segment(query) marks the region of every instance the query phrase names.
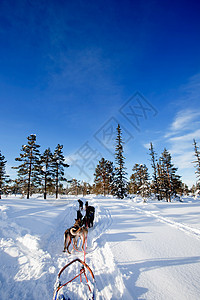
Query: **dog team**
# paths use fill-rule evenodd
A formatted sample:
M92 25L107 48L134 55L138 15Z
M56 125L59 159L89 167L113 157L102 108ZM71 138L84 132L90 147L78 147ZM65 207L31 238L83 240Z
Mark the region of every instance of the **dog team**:
M77 244L79 237L82 241L82 245L81 248L84 252L84 247L88 233L88 228L93 227L94 217L95 213L95 209L93 206L89 206L87 201L86 200L85 207L85 216L83 216L84 211L83 208L83 202L79 198L78 202L79 204L79 208L77 212L77 217L75 220L75 224L71 227L66 230L64 234L64 248L63 252L67 251L70 255L69 247L73 240L73 244L76 250L78 250L77 248Z

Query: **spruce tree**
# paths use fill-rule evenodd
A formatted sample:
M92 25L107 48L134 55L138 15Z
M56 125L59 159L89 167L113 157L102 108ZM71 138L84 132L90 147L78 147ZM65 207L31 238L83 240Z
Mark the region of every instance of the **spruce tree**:
M197 179L198 190L200 187L200 154L199 147L198 147L195 139L193 140L194 150L195 154L194 154L196 158L195 161L192 162L195 164L196 171L195 172Z
M60 182L64 181L68 181L67 180L64 176L64 170L65 166L66 168L70 166L68 164L64 162L65 160L62 150L63 149L63 145L58 144L54 152L52 162L53 174L55 182L56 198L57 200L58 196L59 186Z
M164 173L164 171L161 165L161 161L159 158L159 162L157 164L157 180L159 192L158 200L162 200L164 196L165 186L166 177Z
M153 170L152 183L152 189L155 194L156 192L156 196L159 197L159 191L158 182L157 167L157 163L156 152L154 150L152 142L150 144L150 149L149 147L151 159L151 165Z
M36 144L36 136L35 134L31 134L31 135L27 137L28 143L27 145L22 145L21 154L20 152L20 157L19 157L14 160L21 162L23 162L17 167L13 167L14 169L18 169L18 176L20 183L21 181L23 191L27 193L27 198L28 200L30 196L34 190L35 189L40 185L41 181L40 175L41 173L40 158L39 145Z
M176 195L177 192L180 188L182 183L180 179L180 176L176 174L178 168L174 167L173 163L172 162L171 154L165 148L162 154L161 155L159 162L159 174L160 178L159 178L161 186L161 188L165 195L167 201L171 202L171 197L174 193Z
M49 148L44 151L43 156L42 154L40 158L41 164L41 173L43 181L44 191L44 199L46 199L47 191L52 187L53 183L53 172L52 165L53 155L51 152L50 148Z
M103 194L105 197L106 193L109 194L112 189L113 176L113 163L109 161L108 161L104 158L102 158L97 166L95 170L94 176L95 176L94 180L95 184L95 190L97 194Z
M115 159L116 165L117 165L115 169L114 184L113 193L119 198L123 199L127 194L127 183L125 167L125 158L123 155L123 147L122 134L121 129L119 124L118 123L117 132L116 144L115 153Z
M196 188L196 187L193 183L191 190L192 195L195 196Z
M22 183L19 179L18 177L17 179L16 179L12 181L12 185L11 190L14 195L15 193L15 196L18 194L22 193Z
M142 185L141 178L138 174L139 174L140 170L140 166L137 162L133 167L132 172L133 170L133 172L130 177L130 192L133 194L137 194L139 191L140 186Z
M134 194L138 194L137 193L142 195L142 197L146 197L148 196L150 192L150 188L149 177L148 169L145 164L140 164L140 165L136 163L133 168L133 173L130 178L130 186Z
M183 193L185 195L189 195L189 190L188 185L187 185L184 183L182 183L181 188L181 193Z
M87 182L83 181L82 180L80 188L82 192L83 197L86 195L89 189L89 184Z
M145 164L141 164L140 167L140 173L141 181L140 192L143 198L144 198L148 197L150 193L150 189L149 176L148 169L146 165Z
M1 154L1 150L0 153L0 198L1 200L1 195L6 191L6 187L9 182L10 182L9 177L6 173L5 169L6 163L5 157Z
M76 180L78 179L73 178L71 181L70 190L69 188L70 192L71 193L74 195L78 195L80 192L80 181Z
M138 190L138 186L136 182L136 177L134 173L130 176L129 189L129 194L137 194Z

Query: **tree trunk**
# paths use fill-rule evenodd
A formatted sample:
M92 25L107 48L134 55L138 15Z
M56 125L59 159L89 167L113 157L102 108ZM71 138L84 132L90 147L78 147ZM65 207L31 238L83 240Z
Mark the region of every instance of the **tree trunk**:
M105 174L103 174L102 178L103 176L103 194L105 197Z
M168 202L171 202L171 195L172 189L170 179L169 170L167 165L167 171L169 186L170 190L169 195L168 201L169 200Z
M46 196L47 192L46 194L47 190L47 174L45 171L45 181L44 194L44 198L46 201Z
M30 195L30 186L31 176L32 162L32 150L31 148L30 159L29 167L28 180L28 188L27 195L27 199L29 199Z
M58 197L58 166L57 164L56 177L56 200Z

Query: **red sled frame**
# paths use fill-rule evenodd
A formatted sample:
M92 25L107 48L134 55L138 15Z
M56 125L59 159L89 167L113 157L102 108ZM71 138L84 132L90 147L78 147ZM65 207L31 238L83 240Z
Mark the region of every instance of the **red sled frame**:
M86 281L90 292L92 292L88 282L89 282L86 274L86 270L84 269L87 269L90 273L94 283L95 283L95 280L94 275L92 271L88 265L83 261L78 258L77 258L66 265L62 268L58 274L57 278L59 279L63 271L72 264L76 262L79 262L82 266L78 275L77 275L73 278L67 282L63 284L58 286L54 293L53 300L56 300L59 290L74 280L80 276L80 282L82 282L82 274L84 274L85 278ZM94 299L94 295L93 293L92 299Z

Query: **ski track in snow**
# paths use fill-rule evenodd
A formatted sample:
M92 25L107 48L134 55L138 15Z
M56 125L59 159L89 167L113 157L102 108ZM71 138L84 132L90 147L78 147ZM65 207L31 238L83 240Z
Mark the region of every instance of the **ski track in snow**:
M180 230L181 230L187 234L194 237L198 239L200 239L200 230L184 224L182 223L177 222L169 219L170 218L164 217L162 216L157 214L156 212L152 211L147 211L147 210L135 207L133 207L136 211L143 214L144 212L147 216L154 217L159 221L166 224L174 227Z

